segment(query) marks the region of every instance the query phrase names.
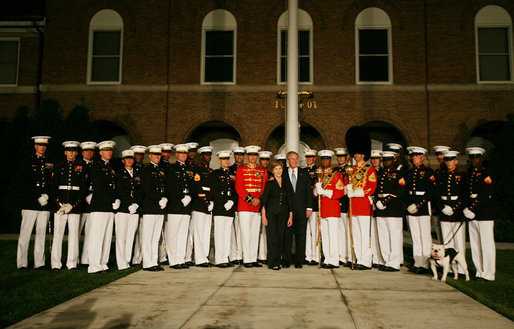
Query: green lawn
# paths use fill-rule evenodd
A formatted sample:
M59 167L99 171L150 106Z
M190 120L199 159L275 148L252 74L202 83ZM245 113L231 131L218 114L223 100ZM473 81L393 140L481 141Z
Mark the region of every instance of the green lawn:
M496 273L495 281L492 282L478 281L474 279L476 270L471 257L471 251L467 250L466 259L471 280L467 282L462 276L457 280L453 280L453 275L448 275L446 283L452 286L475 299L488 307L514 321L514 250L497 250L496 259ZM412 250L411 246L404 246L404 255L407 265L412 261ZM443 273L440 272L439 279ZM431 270L429 275L432 276Z
M31 269L26 272L21 272L16 269L16 257L17 241L0 241L0 328L8 326L84 293L116 280L136 271L137 267L122 271L117 270L114 257L114 243L111 253L112 257L109 263L109 272L101 274L87 274L87 267L83 267L77 272L63 270L58 273L50 272L49 267L45 270L37 270ZM33 242L29 247L29 266L33 266ZM65 265L66 251L66 241L63 245L63 262ZM45 261L49 264L50 257L48 249Z

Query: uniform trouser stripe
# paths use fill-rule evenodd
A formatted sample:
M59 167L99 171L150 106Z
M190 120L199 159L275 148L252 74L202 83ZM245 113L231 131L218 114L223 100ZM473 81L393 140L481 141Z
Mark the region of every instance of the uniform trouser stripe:
M68 225L68 242L67 261L66 265L68 269L77 267L79 251L79 238L80 214L61 214L63 215L54 214L54 231L51 255L51 267L59 270L62 266L61 262L62 252L62 243L66 225Z
M116 213L115 218L116 249L116 258L118 269L124 269L128 268L131 259L133 246L135 235L138 226L139 214L120 213Z
M228 263L229 259L229 255L230 249L233 221L233 217L223 216L214 216L214 232L215 254L215 264Z
M386 266L399 269L402 261L402 255L401 251L403 247L402 233L403 221L402 217L378 217L376 218L378 229L378 241L380 245L380 251Z
M423 268L428 269L428 260L430 256L431 246L432 242L431 233L430 215L424 215L422 216L407 216L408 221L412 239L413 249L414 266Z
M243 263L252 263L257 261L257 257L260 221L260 213L256 212L252 212L241 211L239 214L239 218L241 234L242 245Z
M487 280L495 280L495 265L496 255L494 235L494 220L483 221L473 220L469 222L469 232L472 255L473 262L477 271L476 276L477 278L481 277Z
M168 214L168 222L166 233L166 237L167 253L170 266L185 263L186 251L186 244L190 243L188 239L188 233L190 224L190 220L191 216L182 214Z
M88 240L89 256L89 263L88 272L93 273L108 269L107 265L109 258L112 236L114 213L108 212L92 212L89 220L91 221L90 232Z
M330 217L326 218L321 218L322 249L325 256L324 264L330 264L335 266L339 266L339 259L338 236L338 222L341 217Z
M465 243L466 229L466 224L461 222L453 222L441 221L441 229L443 237L443 242L446 248L453 248L460 252L463 252L465 255L466 247ZM459 263L458 268L458 272L461 274L465 274L465 271Z
M28 266L28 250L30 239L34 225L36 226L36 231L34 247L34 267L37 268L45 265L45 243L46 229L50 215L49 211L26 210L22 210L22 220L19 237L17 251L17 267L19 268Z
M164 215L143 215L141 229L142 227L142 254L143 268L150 268L158 265L158 253L159 241L161 234L164 217Z

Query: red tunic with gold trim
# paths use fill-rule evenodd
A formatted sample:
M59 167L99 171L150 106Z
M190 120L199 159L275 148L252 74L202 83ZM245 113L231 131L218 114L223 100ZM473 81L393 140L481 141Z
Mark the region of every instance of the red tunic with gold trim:
M268 175L267 170L259 166L247 164L239 167L236 172L236 181L235 185L238 196L238 204L237 211L259 212L261 206L254 206L251 204L253 199L260 197L264 191L265 184L268 179Z
M377 185L377 175L375 169L371 166L363 162L362 164L354 165L353 168L353 172L351 176L347 176L345 180L345 185L352 183L354 191L362 188L364 193L364 197L352 197L350 201L351 203L350 208L353 216L370 216L372 213L372 206L370 198L375 192Z
M344 195L344 185L343 178L340 172L334 171L330 168L325 169L321 180L323 189L333 191L332 196L329 198L325 196L321 196L321 217L326 218L333 217L339 219L341 215L341 207L339 199L341 199ZM319 181L316 179L316 183Z

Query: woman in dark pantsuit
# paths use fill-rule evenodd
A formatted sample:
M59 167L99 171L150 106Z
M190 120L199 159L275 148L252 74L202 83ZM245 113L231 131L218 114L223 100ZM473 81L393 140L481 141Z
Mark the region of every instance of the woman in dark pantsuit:
M280 270L280 260L284 237L286 227L291 227L293 218L292 207L292 192L287 184L283 184L282 180L283 164L277 161L273 161L270 166L273 176L266 183L264 191L261 199L262 205L262 224L266 226L268 258L268 265L270 269L276 270Z

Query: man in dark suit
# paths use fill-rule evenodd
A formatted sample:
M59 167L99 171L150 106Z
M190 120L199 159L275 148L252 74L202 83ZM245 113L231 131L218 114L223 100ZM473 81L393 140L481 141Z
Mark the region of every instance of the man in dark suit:
M312 213L312 205L313 201L310 175L302 169L298 167L298 154L291 150L287 155L288 168L283 173L283 182L287 184L293 191L293 225L287 228L285 234L283 254L283 266L288 268L292 261L291 248L292 250L293 233L295 238L295 255L294 262L296 268L302 268L305 261L305 254L306 232L307 219Z

